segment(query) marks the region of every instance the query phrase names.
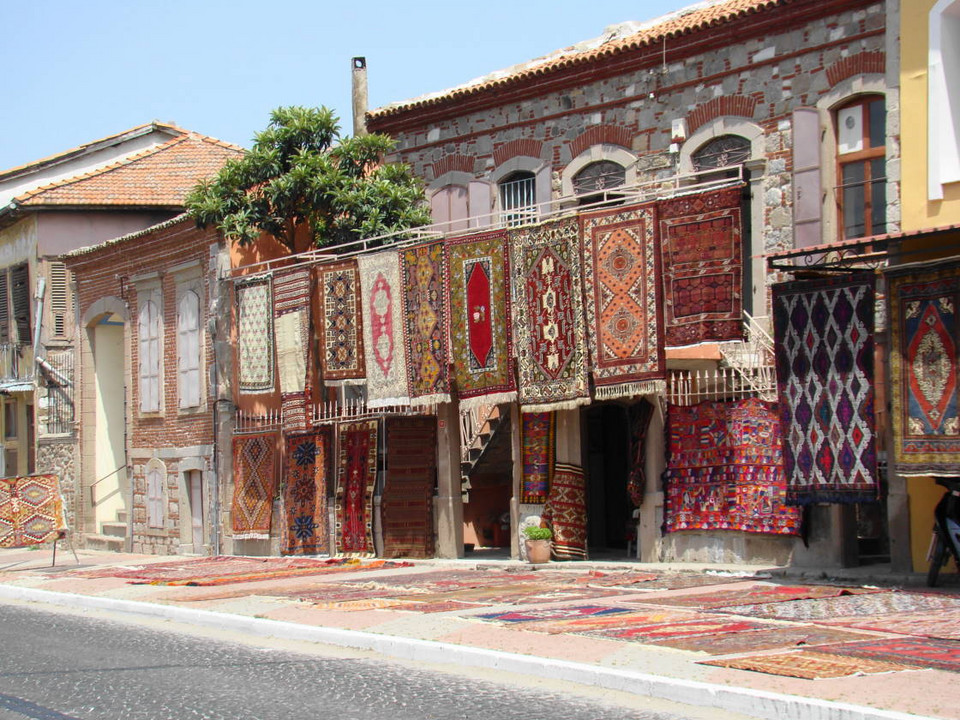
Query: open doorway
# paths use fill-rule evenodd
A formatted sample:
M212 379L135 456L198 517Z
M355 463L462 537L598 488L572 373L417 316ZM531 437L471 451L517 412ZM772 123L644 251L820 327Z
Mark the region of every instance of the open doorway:
M89 490L97 531L105 522L116 522L126 509L127 484L125 442L124 323L117 315L108 314L101 317L90 329L92 343L95 392L95 444L93 460L94 471Z
M619 557L626 555L631 532L633 507L628 494L628 478L630 467L630 445L628 408L624 405L615 403L593 404L584 410L585 442L585 464L587 472L587 523L589 555L592 559L609 555Z

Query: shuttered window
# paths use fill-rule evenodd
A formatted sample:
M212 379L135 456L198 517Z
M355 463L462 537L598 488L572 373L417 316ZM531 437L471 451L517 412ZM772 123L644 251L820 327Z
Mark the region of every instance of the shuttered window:
M196 292L188 291L181 297L178 308L178 359L179 381L179 404L182 409L200 406L200 338L199 315L199 298Z
M0 342L6 343L11 341L10 332L10 327L8 275L6 271L0 271Z
M25 263L11 268L10 274L11 298L13 309L13 321L15 325L17 334L17 342L24 344L32 343L30 311L30 289L28 265Z
M160 368L161 350L160 319L157 305L151 300L147 300L140 309L138 326L139 342L140 407L142 412L160 412Z
M160 467L154 466L148 468L147 475L147 484L146 505L148 524L149 528L161 529L164 527L163 477L164 474Z
M49 269L50 287L50 310L52 325L52 332L55 337L63 337L66 332L66 317L68 306L68 282L66 266L61 262L52 262Z

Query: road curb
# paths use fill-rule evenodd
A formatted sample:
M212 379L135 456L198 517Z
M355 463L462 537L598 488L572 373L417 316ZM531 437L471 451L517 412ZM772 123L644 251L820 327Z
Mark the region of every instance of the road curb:
M389 657L435 664L454 664L564 681L698 706L715 708L767 720L918 720L924 716L758 690L717 685L626 670L412 638L406 638L359 631L324 627L153 603L65 593L0 584L0 598L67 607L100 610L142 617L165 619L181 623L280 639L305 641L376 652Z

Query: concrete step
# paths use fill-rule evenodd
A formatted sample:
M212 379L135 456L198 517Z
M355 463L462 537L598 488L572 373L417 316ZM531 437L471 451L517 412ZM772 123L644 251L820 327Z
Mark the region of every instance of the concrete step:
M101 522L101 534L113 537L126 538L127 527L126 522L114 521L116 522Z
M116 552L123 552L125 548L125 538L94 533L89 533L84 535L84 545L86 549Z

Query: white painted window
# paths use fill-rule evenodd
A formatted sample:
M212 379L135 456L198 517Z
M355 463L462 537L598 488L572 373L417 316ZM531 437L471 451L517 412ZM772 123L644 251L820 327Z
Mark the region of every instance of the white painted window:
M147 480L146 506L148 527L161 530L164 526L164 509L163 492L164 470L159 465L148 465L146 481Z
M537 218L536 197L536 178L533 172L525 171L519 171L511 174L499 183L499 187L501 214L501 221L508 226L515 226L535 222Z
M178 306L178 347L179 407L190 408L199 406L201 402L200 362L200 324L199 297L195 291L185 291L180 300Z
M162 341L160 327L160 317L157 305L153 300L147 300L140 308L138 329L139 335L139 352L140 406L141 412L160 412L160 370Z
M943 185L960 181L960 0L938 0L929 13L928 79L928 199L933 200L943 199Z

